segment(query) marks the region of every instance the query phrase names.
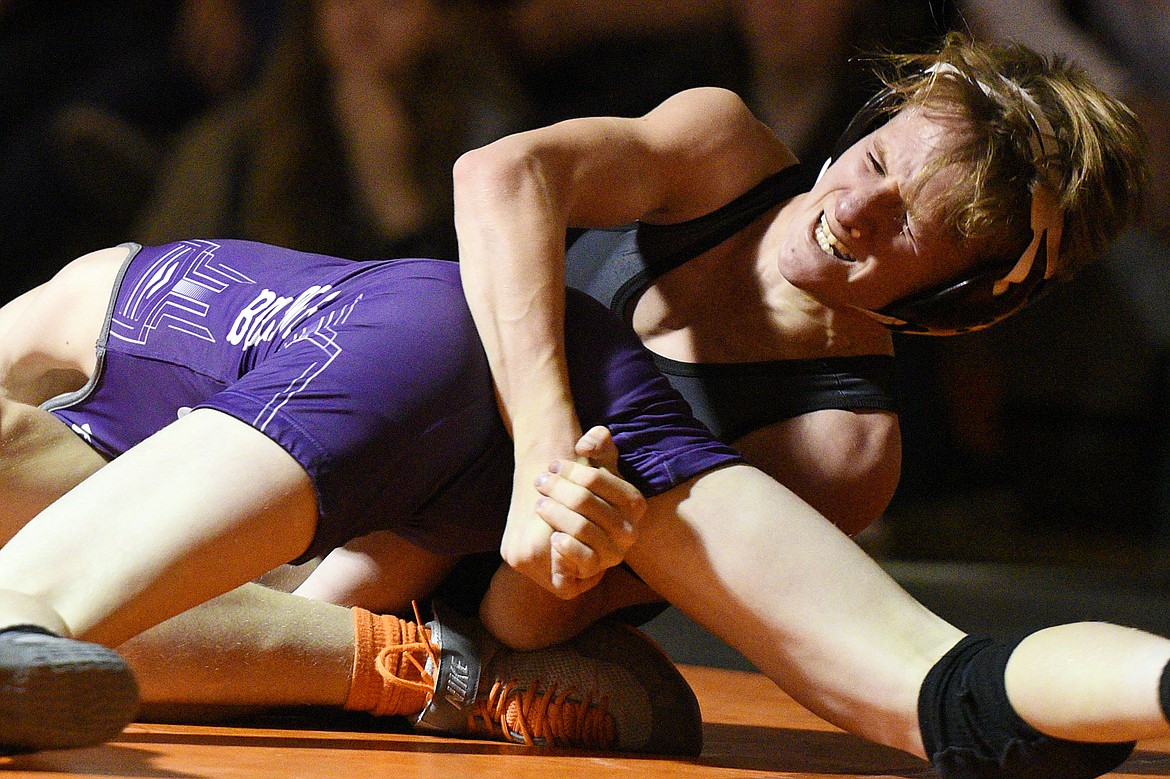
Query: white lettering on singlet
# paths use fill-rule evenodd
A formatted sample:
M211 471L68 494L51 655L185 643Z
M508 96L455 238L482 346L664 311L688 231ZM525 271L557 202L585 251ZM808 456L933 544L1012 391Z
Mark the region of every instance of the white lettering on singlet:
M295 327L338 296L337 292L326 295L332 289L331 285L314 285L305 290L296 298L280 296L265 287L238 315L225 338L229 343L247 348L262 342L271 340L279 334L284 339Z

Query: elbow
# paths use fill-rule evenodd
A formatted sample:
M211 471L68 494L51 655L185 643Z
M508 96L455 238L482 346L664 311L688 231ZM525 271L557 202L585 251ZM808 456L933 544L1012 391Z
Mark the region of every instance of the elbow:
M827 513L829 517L843 532L852 537L865 530L883 515L892 499L899 482L900 473L899 460L891 458L876 465L861 478L843 488L831 502L833 506Z
M456 160L452 169L453 182L456 193L469 190L484 178L489 170L494 155L490 151L488 147L482 147L463 152Z
M486 183L492 177L497 166L496 157L488 148L480 148L465 152L458 157L452 168L452 180L457 212L461 205L478 198Z
M514 137L510 136L482 147L464 152L457 159L452 168L453 184L457 208L460 201L477 200L487 198L496 199L521 191L525 181L530 181L536 168L534 154Z
M860 505L856 503L850 505L839 511L831 512L830 519L840 530L850 537L854 537L872 525L876 520L880 518L888 501L881 501L881 505ZM869 502L863 499L862 504Z

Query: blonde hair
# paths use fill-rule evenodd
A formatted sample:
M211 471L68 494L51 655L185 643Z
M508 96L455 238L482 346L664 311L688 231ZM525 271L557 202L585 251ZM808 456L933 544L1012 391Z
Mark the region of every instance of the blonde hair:
M1048 269L1051 276L1066 277L1097 257L1139 211L1145 180L1145 137L1132 111L1092 83L1085 73L1061 57L1046 58L1020 45L981 45L958 33L953 33L932 53L883 56L881 77L893 96L887 111L914 105L934 114L957 119L966 130L957 146L937 159L936 169L957 163L970 173L935 206L944 213L947 226L962 240L974 244L998 262L1017 258L1033 237L1029 220L1032 191L1051 183L1065 213L1057 267ZM1043 138L1044 153L1037 158L1037 136L1044 125L1050 125L1055 138Z

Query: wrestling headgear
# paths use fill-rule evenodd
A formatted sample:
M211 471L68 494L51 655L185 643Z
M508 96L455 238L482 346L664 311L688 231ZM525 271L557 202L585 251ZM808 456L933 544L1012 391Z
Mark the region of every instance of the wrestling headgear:
M1043 163L1055 140L1055 133L1043 112L1031 96L1014 82L1004 78L1004 82L1019 93L1025 104L1032 128L1030 139L1032 157L1045 175L1032 187L1030 225L1034 236L1018 260L977 266L960 276L893 302L876 311L865 312L894 331L930 335L951 335L983 329L1013 314L1040 295L1056 269L1064 217L1058 188L1051 180L1052 173ZM824 164L822 171L852 145L884 124L894 114L897 98L893 89L885 88L869 100L855 115L838 141L831 156ZM940 75L961 78L953 65L941 64L930 69ZM978 84L985 93L990 92L984 84Z

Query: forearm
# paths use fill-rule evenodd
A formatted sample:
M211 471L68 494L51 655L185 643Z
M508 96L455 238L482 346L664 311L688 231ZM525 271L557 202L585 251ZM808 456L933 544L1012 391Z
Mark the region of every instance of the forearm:
M523 152L500 155L493 150L483 154L463 156L455 170L456 225L460 243L460 263L464 289L491 368L501 415L513 438L515 466L511 504L500 549L503 560L546 588L557 588L552 562L551 529L536 513L535 477L554 459L571 456L580 431L571 396L564 337L565 304L563 243L566 223L556 176L545 176L539 164L527 159Z
M460 245L460 264L465 293L490 364L505 422L513 435L518 455L543 459L570 454L580 431L572 406L565 350L564 236L567 224L563 188L556 173L532 159L495 153L464 156L455 169L455 215Z

